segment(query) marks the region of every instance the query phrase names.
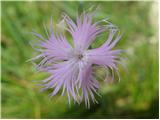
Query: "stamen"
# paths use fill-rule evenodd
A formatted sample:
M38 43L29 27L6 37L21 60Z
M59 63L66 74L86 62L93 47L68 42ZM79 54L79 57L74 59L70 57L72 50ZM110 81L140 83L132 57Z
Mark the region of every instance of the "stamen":
M80 53L78 56L78 60L79 58L81 60L83 57L82 53L81 55Z

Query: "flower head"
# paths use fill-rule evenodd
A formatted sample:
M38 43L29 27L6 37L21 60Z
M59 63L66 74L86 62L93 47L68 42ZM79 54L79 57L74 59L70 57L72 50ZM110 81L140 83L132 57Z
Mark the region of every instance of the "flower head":
M40 63L36 65L38 70L46 72L51 75L40 83L43 85L42 91L50 88L54 91L49 95L53 96L57 94L62 87L62 96L66 91L68 98L70 104L71 97L75 101L79 103L84 100L87 107L90 107L90 98L93 102L97 102L95 98L94 94L98 94L97 90L99 89L99 84L97 80L93 77L93 73L92 66L95 65L102 66L106 68L109 68L113 70L118 72L117 64L119 61L121 50L112 50L112 49L120 39L122 37L119 35L114 37L117 31L117 28L107 21L105 20L100 21L93 23L92 16L93 18L93 14L89 13L84 13L80 16L77 16L76 23L69 17L65 15L63 19L67 25L66 29L70 34L72 38L73 42L73 46L69 43L66 37L61 33L55 34L52 29L52 21L50 26L51 26L49 37L48 39L43 38L42 35L34 33L35 35L41 39L38 44L36 44L39 48L35 49L41 53L31 60L41 59ZM108 38L104 44L97 48L93 49L89 49L90 46L96 38L99 35L109 29L109 34ZM101 25L104 21L106 25Z

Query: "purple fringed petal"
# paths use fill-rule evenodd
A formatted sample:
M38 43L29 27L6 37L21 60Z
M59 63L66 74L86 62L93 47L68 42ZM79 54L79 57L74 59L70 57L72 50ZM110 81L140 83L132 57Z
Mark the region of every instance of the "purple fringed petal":
M90 50L87 50L86 54L89 58L90 61L94 64L105 66L108 66L106 67L117 69L116 64L116 62L115 61L121 57L119 56L118 56L121 52L121 50L111 50L116 44L119 40L120 40L121 36L116 37L114 41L113 38L114 34L115 36L115 31L110 31L110 33L108 39L103 45L98 48ZM114 42L111 42L112 41Z
M43 54L45 55L43 56L46 56L50 58L54 58L58 60L67 60L69 59L69 55L72 50L72 47L71 46L66 39L66 38L61 35L58 36L58 34L56 38L53 33L52 33L48 41L44 42L42 42L38 45L41 46L43 48L44 48Z
M50 40L40 41L38 44L34 45L39 47L38 50L40 49L41 54L37 56L36 57L31 59L32 61L36 60L40 58L42 58L41 62L37 65L36 66L37 69L41 71L46 71L50 68L48 66L46 69L46 66L50 65L57 62L58 61L69 60L70 58L70 54L73 50L73 49L66 39L65 37L60 34L60 35L55 36L53 32L52 32L49 39ZM51 67L50 69L52 69Z
M51 92L51 96L54 96L60 89L61 88L63 87L63 89L68 91L68 97L72 96L76 102L77 98L76 97L75 86L75 82L77 78L79 69L77 65L77 61L73 59L68 61L67 61L55 64L54 66L53 64L53 69L47 71L52 75L52 77L48 77L50 78L43 81L48 82L43 85L46 87L42 89L46 89L50 88L54 89L52 93Z
M94 93L97 93L97 89L99 88L99 85L97 81L95 80L94 79L92 75L92 66L90 65L88 65L86 66L81 69L80 68L79 75L79 87L83 88L82 89L82 96L81 100L82 99L84 98L85 104L88 108L90 107L90 103L89 100L91 96L92 101L97 103L97 102L94 96Z
M66 22L69 27L69 30L68 30L72 36L74 43L75 49L83 50L87 49L90 45L95 39L97 35L105 30L105 28L104 27L100 27L98 24L98 22L93 24L92 21L92 15L90 14L84 14L79 17L77 17L76 25L69 17L67 17L65 18Z

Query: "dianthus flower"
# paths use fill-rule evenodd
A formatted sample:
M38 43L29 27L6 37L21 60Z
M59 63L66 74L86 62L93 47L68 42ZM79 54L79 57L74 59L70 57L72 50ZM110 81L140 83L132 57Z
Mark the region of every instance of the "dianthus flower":
M53 90L50 96L54 96L62 89L62 96L66 91L69 103L70 103L71 98L78 103L85 101L86 106L89 108L90 106L90 98L94 102L98 103L95 98L94 94L98 94L99 83L93 76L93 71L92 69L93 65L102 66L110 69L118 73L117 63L119 63L120 56L121 50L113 50L113 48L121 38L121 35L116 35L118 29L106 20L104 20L93 23L92 16L93 18L93 14L89 13L84 13L76 18L76 22L73 21L69 16L65 15L63 19L67 26L66 30L69 32L73 41L73 46L69 43L65 35L59 32L55 34L52 29L52 21L50 25L51 27L48 40L41 35L35 33L33 34L41 39L38 44L35 45L40 48L35 49L41 53L31 60L41 59L40 63L36 65L37 69L41 71L46 72L50 74L50 76L44 80L41 81L41 85L43 86L42 91L49 89ZM107 29L109 32L108 39L99 48L89 49L91 45L98 35L105 32ZM105 24L102 25L103 21Z

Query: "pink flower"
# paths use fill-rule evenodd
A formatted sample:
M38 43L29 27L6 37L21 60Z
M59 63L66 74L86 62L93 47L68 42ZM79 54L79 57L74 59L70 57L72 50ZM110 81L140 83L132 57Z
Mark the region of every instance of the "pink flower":
M75 102L81 103L84 100L87 107L90 108L90 98L93 102L97 102L94 96L95 93L98 94L97 90L99 89L99 84L97 80L93 76L92 68L93 64L100 66L104 66L105 68L109 68L114 71L118 72L117 64L119 61L121 50L112 50L119 40L120 40L121 36L114 37L118 29L110 23L106 21L105 22L106 25L101 25L105 20L93 23L92 18L94 14L84 13L82 15L77 17L76 23L71 20L68 16L64 16L64 20L68 27L66 28L72 37L74 45L73 47L69 44L66 37L60 33L55 35L52 29L51 30L50 28L50 34L48 39L43 38L40 34L34 34L41 39L39 43L35 45L41 48L35 49L41 53L31 60L34 60L41 58L41 62L36 66L38 70L47 72L51 75L40 83L45 87L41 90L53 89L53 92L49 95L53 96L57 94L62 87L62 96L66 90L68 96L69 104L70 102L71 96ZM98 48L93 49L89 49L89 47L99 34L107 30L109 30L109 35L107 41L102 45ZM51 23L51 27L52 28L52 21Z

